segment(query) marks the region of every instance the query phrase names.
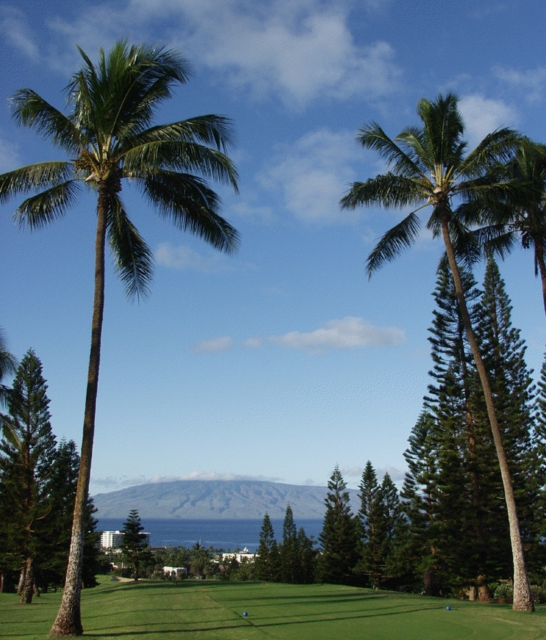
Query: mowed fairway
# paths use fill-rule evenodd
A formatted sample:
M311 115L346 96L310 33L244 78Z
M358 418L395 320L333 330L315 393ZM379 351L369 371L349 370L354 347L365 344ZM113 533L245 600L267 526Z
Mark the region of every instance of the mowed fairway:
M83 592L82 606L85 637L93 639L111 638L138 639L204 638L221 640L270 638L308 640L396 640L456 640L466 638L485 640L501 640L507 638L526 640L546 638L546 606L539 606L536 614L515 613L506 605L488 605L329 585L289 585L250 583L187 582L179 586L162 582L117 583L104 576L99 587ZM17 595L0 593L0 637L26 640L46 638L60 602L60 594L47 594L35 600L35 605L19 606Z

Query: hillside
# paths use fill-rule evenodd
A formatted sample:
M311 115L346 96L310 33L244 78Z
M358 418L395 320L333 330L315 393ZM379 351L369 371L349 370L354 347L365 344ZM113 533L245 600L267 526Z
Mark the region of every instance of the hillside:
M125 518L131 509L137 509L141 518L186 519L262 519L266 511L273 518L283 518L289 503L298 519L309 519L322 518L325 510L324 500L327 493L327 487L290 485L263 481L206 481L188 480L160 483L144 484L117 491L94 495L94 501L100 518ZM357 491L350 490L353 509L358 509Z

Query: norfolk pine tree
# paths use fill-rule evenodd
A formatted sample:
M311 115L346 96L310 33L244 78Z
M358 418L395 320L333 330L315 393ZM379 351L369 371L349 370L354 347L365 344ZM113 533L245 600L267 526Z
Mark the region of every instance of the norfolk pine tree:
M131 510L126 521L123 524L121 549L124 561L133 567L133 575L135 583L139 578L139 572L141 565L149 560L152 556L148 541L148 537L142 533L144 530L137 510Z
M276 582L281 579L281 574L280 555L274 532L269 515L267 512L264 516L260 533L259 545L255 562L255 575L256 579L264 581Z
M355 580L354 569L358 561L358 522L351 511L349 494L346 490L346 485L337 465L328 482L328 493L325 500L326 508L323 524L323 528L319 536L322 553L318 556L316 574L318 581L335 584L353 584Z
M43 522L50 512L49 473L54 460L56 441L51 429L47 385L42 373L42 364L33 351L28 350L16 371L12 389L8 395L8 414L2 417L5 435L0 444L0 500L5 519L3 526L7 534L7 550L13 559L14 567L21 571L21 604L31 604L35 583L36 558L43 543Z

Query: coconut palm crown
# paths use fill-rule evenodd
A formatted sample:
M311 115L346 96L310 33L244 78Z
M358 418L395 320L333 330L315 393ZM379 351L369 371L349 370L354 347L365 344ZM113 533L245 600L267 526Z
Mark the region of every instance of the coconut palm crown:
M181 229L196 234L219 250L231 253L238 245L238 232L218 214L219 198L207 183L208 179L227 183L237 190L237 171L225 153L231 141L232 127L230 120L219 115L207 115L162 125L151 125L159 104L171 97L175 86L188 82L188 64L175 51L145 45L131 46L119 40L107 54L101 49L96 66L80 48L83 64L81 70L74 74L67 88L68 102L72 110L66 115L51 105L31 89L21 89L12 98L13 115L19 124L30 127L68 154L69 160L38 163L0 175L0 202L19 194L34 192L15 210L15 219L23 226L37 229L64 215L83 189L91 189L97 196L97 226L95 240L95 280L91 343L80 466L69 561L62 605L52 629L52 636L81 635L80 598L85 512L90 476L99 370L104 302L105 248L108 239L118 273L128 295L137 297L147 293L151 281L153 261L151 251L128 216L120 195L124 181L129 178L159 214Z
M546 146L532 141L526 138L522 138L514 156L504 167L506 179L514 181L524 187L506 202L498 202L480 212L480 220L485 226L478 230L480 241L486 252L496 254L503 258L519 244L524 249L532 249L534 254L535 276L540 275L544 309L546 314ZM471 206L462 208L470 220L475 219L475 213Z
M514 131L504 128L487 135L473 151L466 153L467 145L463 138L464 126L455 94L441 95L434 101L423 99L418 103L418 113L423 126L406 128L392 141L376 122L360 129L358 139L364 147L376 150L386 161L390 171L363 182L354 183L340 203L342 207L352 209L361 205L377 205L385 207L416 207L402 221L385 233L367 259L367 271L369 276L415 241L421 227L418 211L430 206L432 212L426 224L435 237L442 237L465 330L481 382L501 473L507 506L514 567L514 609L532 611L533 607L525 566L518 518L510 474L495 410L492 391L471 324L458 265L461 260L473 261L480 256L479 238L473 233L471 223L479 220L481 212L493 208L497 203L508 202L520 189L515 181L503 176L503 165L512 159L519 137Z

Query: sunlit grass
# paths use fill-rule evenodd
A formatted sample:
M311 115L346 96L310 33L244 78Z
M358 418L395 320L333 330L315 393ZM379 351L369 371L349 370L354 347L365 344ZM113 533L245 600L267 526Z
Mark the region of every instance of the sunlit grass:
M539 607L535 614L514 613L508 605L489 605L330 585L288 585L252 583L185 582L179 585L160 582L116 583L104 576L98 588L83 591L82 606L85 637L93 639L119 638L125 640L158 638L163 640L204 638L212 640L250 640L267 637L290 640L366 639L371 640L457 640L471 638L482 640L529 640L546 638L546 607ZM0 637L22 640L46 639L60 602L61 594L44 594L29 606L18 605L18 596L0 593Z

